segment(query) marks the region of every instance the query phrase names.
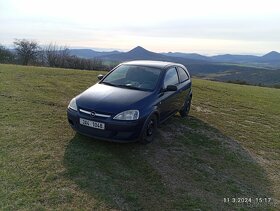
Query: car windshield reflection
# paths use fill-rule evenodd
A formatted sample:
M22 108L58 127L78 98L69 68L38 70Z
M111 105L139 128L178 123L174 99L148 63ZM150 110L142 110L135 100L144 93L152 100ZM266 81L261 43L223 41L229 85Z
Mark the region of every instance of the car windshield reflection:
M101 83L108 85L125 88L130 89L140 90L147 91L153 91L155 88L158 81L161 70L157 68L148 67L132 65L122 65L118 67L105 78Z

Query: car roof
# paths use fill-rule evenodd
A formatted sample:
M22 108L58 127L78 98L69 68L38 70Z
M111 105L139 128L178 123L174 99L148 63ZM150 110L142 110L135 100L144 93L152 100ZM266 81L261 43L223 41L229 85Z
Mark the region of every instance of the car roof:
M162 61L143 60L134 60L136 61L131 61L122 63L122 64L135 65L142 66L153 67L163 69L169 68L168 67L176 65L177 66L184 66L182 65L177 63Z

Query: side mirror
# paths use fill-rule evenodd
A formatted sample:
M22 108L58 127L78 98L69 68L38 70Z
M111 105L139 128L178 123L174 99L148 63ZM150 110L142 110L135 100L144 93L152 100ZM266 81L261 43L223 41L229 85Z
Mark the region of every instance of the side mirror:
M166 91L177 91L177 86L173 85L168 85L165 90Z
M105 76L101 74L100 74L96 77L100 80Z

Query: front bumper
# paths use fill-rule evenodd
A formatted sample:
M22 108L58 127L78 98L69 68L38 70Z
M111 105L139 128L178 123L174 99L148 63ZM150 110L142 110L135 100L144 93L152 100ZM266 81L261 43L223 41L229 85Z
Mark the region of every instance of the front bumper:
M145 120L145 118L141 118L137 120L133 121L129 121L113 120L112 117L105 118L99 117L92 117L89 115L82 113L78 111L74 111L68 108L67 113L68 121L71 127L77 132L87 136L99 139L104 140L119 142L130 142L137 141L141 133ZM89 120L104 123L106 128L103 130L90 127L86 126L80 124L80 118L88 119Z

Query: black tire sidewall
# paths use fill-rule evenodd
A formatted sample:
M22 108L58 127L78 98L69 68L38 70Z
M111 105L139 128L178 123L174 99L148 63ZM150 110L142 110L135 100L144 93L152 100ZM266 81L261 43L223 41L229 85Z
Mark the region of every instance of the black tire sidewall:
M142 144L146 144L150 143L154 140L155 134L157 130L157 124L158 126L157 118L155 114L151 114L153 115L149 115L151 116L149 117L148 118L145 122L144 126L142 130L139 142ZM154 125L153 132L152 136L149 137L148 138L146 134L148 125L153 118L154 122Z
M188 97L185 101L184 105L181 111L180 112L181 117L185 117L188 116L191 106L192 97Z

